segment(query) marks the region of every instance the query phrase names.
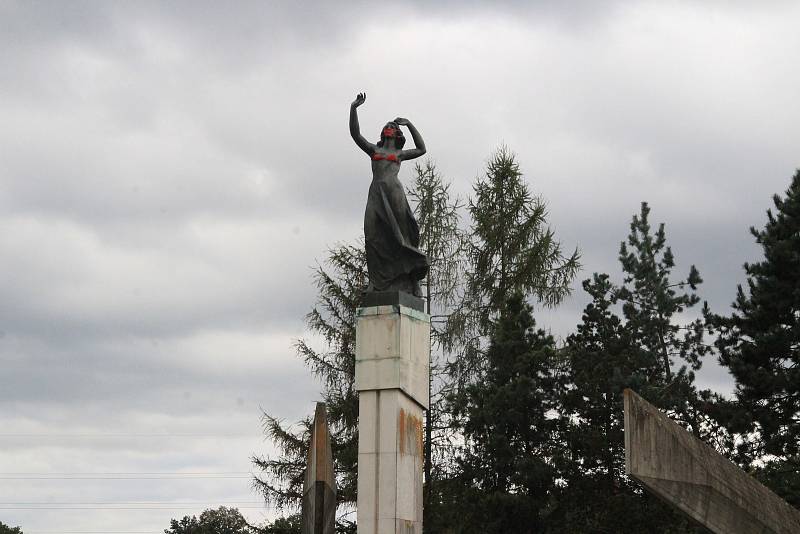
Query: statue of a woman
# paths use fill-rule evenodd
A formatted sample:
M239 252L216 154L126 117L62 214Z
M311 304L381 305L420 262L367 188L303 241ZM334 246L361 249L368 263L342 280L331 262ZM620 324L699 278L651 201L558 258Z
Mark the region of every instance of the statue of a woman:
M387 123L381 133L378 144L369 143L360 133L357 109L366 99L365 93L359 93L351 105L350 114L350 132L356 144L370 157L373 176L368 195L364 223L366 254L369 277L368 291L402 291L421 297L419 281L427 275L429 264L426 255L419 250L419 228L398 177L401 162L422 156L426 151L425 144L416 128L406 118L398 118ZM405 139L399 126L407 126L416 148L403 150Z

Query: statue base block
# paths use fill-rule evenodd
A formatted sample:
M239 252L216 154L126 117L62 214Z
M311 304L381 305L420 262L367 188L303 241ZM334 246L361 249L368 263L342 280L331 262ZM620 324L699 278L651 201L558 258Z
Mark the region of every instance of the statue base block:
M401 291L372 291L370 292L365 292L362 301L362 306L367 307L385 306L387 305L402 306L424 312L424 300L409 293Z

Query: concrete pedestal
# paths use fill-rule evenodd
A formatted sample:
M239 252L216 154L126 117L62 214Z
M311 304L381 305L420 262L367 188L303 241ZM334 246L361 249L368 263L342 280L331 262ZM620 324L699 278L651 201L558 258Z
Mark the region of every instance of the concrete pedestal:
M355 382L359 395L359 428L357 516L358 534L422 534L423 456L423 429L424 413L429 404L430 317L426 314L401 305L360 308L356 329L356 359Z

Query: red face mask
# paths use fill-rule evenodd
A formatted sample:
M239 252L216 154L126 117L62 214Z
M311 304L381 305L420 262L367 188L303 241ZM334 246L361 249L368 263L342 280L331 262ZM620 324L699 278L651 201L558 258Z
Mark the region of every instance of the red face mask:
M387 127L383 129L383 133L384 137L396 137L396 134L397 130L393 128L389 127Z

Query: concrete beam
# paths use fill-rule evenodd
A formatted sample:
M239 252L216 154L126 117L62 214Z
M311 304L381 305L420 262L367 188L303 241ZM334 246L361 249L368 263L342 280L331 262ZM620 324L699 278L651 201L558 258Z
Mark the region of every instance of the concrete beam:
M626 472L639 481L649 490L714 532L721 534L751 534L755 533L786 534L800 534L800 512L791 506L709 446L697 439L630 389L624 391L624 409Z

